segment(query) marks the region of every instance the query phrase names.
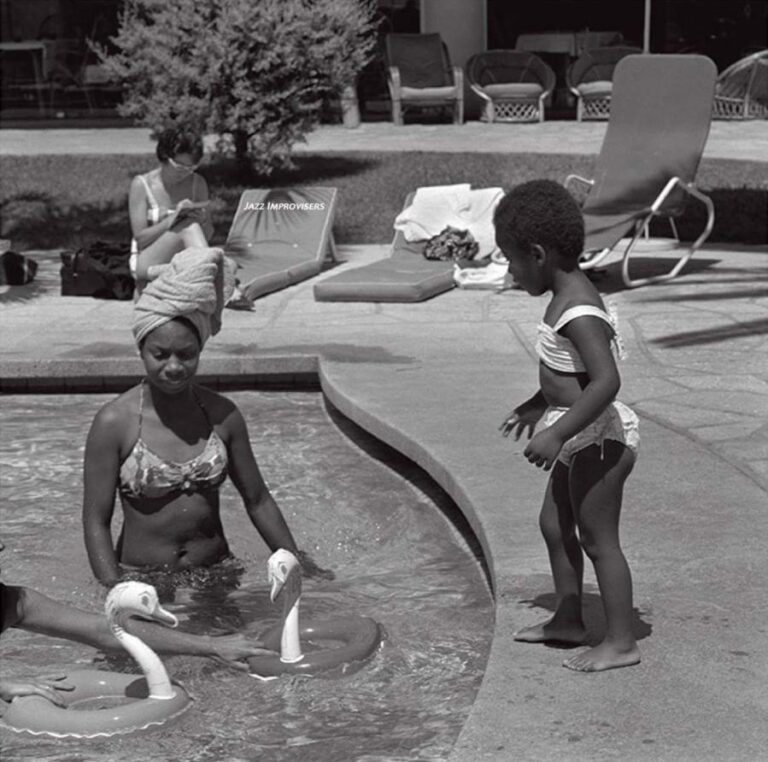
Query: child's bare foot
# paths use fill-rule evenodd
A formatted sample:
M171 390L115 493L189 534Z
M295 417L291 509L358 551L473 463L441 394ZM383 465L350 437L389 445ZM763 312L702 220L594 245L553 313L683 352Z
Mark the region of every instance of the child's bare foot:
M577 645L584 643L586 632L582 625L575 623L556 623L553 619L519 630L512 635L515 641L534 643L543 643L550 642Z
M586 651L576 654L563 662L563 666L575 671L588 672L596 672L616 668L631 666L640 663L640 651L635 644L628 649L618 648L610 644L602 643L597 646Z

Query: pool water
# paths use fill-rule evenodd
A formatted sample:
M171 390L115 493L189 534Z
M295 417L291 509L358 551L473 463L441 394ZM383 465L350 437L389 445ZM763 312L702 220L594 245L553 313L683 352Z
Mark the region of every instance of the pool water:
M245 416L259 465L298 542L322 566L335 570L335 581L305 581L301 605L302 622L354 614L376 618L387 634L382 649L357 673L339 679L288 677L266 683L207 659L179 655L163 659L170 675L184 684L196 701L173 725L145 735L78 741L31 738L0 730L2 760L133 762L137 760L207 762L251 760L333 762L387 762L446 759L462 727L482 678L494 625L492 601L483 571L470 542L445 517L456 509L420 470L329 409L317 392L229 392ZM91 578L81 532L82 460L85 438L94 413L113 395L19 396L0 397L0 501L0 534L7 547L0 557L3 582L28 585L85 609L101 610L105 591ZM178 588L167 605L187 631L213 633L244 631L255 636L279 619L279 610L269 602L265 565L270 552L250 523L233 486L228 481L222 492L222 521L233 552L245 568L237 587L211 583ZM137 669L128 656L100 654L89 647L10 629L0 643L3 675L57 674L74 665L131 672Z

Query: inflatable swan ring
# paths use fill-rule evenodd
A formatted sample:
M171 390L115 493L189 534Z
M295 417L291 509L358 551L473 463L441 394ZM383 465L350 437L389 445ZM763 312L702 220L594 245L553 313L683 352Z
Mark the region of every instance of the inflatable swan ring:
M266 648L281 653L248 658L251 675L263 680L271 680L282 674L311 675L335 670L339 674L350 674L360 668L366 660L372 656L381 643L382 635L380 626L370 618L351 616L299 626L299 605L301 593L301 567L295 556L287 550L279 549L269 558L268 571L271 588L270 597L273 602L279 597L283 597L283 610L281 622L278 626L268 629L261 638ZM302 653L301 639L318 649ZM333 641L332 645L323 646L321 641Z
M2 718L2 723L14 731L65 738L84 738L107 737L162 725L188 708L191 699L182 687L171 682L159 657L137 637L125 631L121 621L131 616L139 616L173 627L178 624L176 617L161 607L155 589L147 584L131 581L117 584L106 597L105 609L112 633L138 663L144 674L144 679L134 675L92 670L71 671L66 677L67 682L73 685L75 690L59 693L66 705L60 708L41 696L24 696L15 698ZM110 708L86 708L101 704Z

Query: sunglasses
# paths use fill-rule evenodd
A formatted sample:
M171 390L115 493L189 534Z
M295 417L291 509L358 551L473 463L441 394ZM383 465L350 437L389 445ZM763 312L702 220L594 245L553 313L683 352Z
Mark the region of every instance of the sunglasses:
M172 158L168 157L168 163L175 169L180 170L184 170L189 172L193 172L200 166L200 162L190 165L177 162Z

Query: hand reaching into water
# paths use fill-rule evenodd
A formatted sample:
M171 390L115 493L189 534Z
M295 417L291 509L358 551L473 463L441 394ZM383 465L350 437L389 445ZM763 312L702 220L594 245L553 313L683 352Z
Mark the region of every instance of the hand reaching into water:
M331 580L335 579L335 573L331 570L320 568L308 553L304 551L297 551L297 557L300 562L303 576L309 579Z
M275 653L272 651L264 648L258 640L250 639L242 634L236 634L216 636L212 638L213 652L213 658L230 667L247 672L249 666L244 662L248 657L261 656Z
M39 677L32 678L0 679L0 699L9 702L18 696L40 695L58 706L64 706L64 700L58 695L58 691L73 691L75 686L65 681L65 676Z

